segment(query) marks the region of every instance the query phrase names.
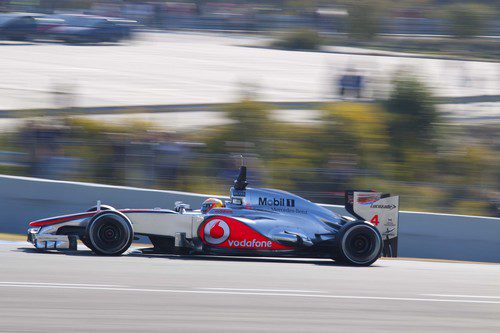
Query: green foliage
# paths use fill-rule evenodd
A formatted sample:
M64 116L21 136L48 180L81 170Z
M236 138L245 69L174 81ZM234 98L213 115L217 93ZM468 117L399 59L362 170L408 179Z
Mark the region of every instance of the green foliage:
M491 205L487 202L475 200L461 200L456 202L454 206L454 210L457 214L472 215L488 215L491 210Z
M375 167L383 161L388 149L387 134L387 113L379 106L372 104L350 103L335 103L325 109L323 120L325 124L325 134L326 146L330 145L332 150L336 152L354 154L358 156L362 162L362 166L366 167L370 166Z
M265 104L250 100L245 100L229 105L225 110L228 116L234 123L223 127L208 131L206 136L201 139L206 140L208 149L210 153L225 153L246 154L255 152L255 151L264 149L261 145L263 137L272 132L272 123L269 117L269 107Z
M231 126L231 129L238 138L251 138L263 133L263 132L269 125L269 107L265 104L250 100L242 100L244 101L230 105L227 109L227 116L238 124Z
M72 140L76 141L76 145L66 145L65 150L68 155L82 158L92 167L87 170L88 174L81 175L88 180L95 179L104 179L109 183L122 184L125 180L125 168L121 166L117 167L116 159L123 156L117 156L123 148L124 143L128 140L145 136L152 127L149 123L142 121L134 121L118 125L81 117L73 117L65 119L65 124L71 128L70 135Z
M394 87L389 99L386 104L387 111L390 113L389 126L390 137L393 145L398 146L402 149L414 148L419 149L427 149L433 144L432 140L436 134L436 125L440 120L439 114L435 104L434 98L426 87L414 77L408 76L400 76L394 82Z
M319 48L322 43L322 39L316 31L309 29L299 29L288 32L283 37L283 38L273 43L274 46L280 48L294 50L315 50Z
M111 133L136 134L144 133L145 132L152 128L152 126L149 122L138 120L132 121L122 124L113 124L109 123L82 117L70 117L64 120L67 125L76 129L78 135L86 136L90 139L99 136L105 135Z
M482 5L470 3L472 4L455 4L449 6L446 12L446 16L448 20L451 34L459 38L465 38L477 36L482 34L485 28L485 24L488 20L488 14L489 12L488 7Z
M354 39L361 40L370 40L374 38L380 29L381 14L380 11L380 3L368 0L361 0L357 1L353 1L348 7L347 25L349 36Z
M27 175L26 173L26 169L24 166L18 165L20 166L10 165L0 165L0 174L20 175Z

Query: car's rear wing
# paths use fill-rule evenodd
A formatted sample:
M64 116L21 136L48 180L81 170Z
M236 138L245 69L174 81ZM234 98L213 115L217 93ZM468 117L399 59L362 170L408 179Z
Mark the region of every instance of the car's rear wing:
M384 242L383 256L390 257L397 257L398 253L398 226L399 204L399 196L389 196L391 195L378 192L359 190L349 190L345 192L345 209L356 218L368 221L375 225L382 235Z

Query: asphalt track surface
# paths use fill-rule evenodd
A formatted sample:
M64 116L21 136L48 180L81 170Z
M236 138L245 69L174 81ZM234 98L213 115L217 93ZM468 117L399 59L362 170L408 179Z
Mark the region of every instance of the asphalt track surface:
M273 332L484 332L500 332L500 265L402 260L380 260L373 266L366 268L340 266L329 260L313 260L253 258L190 257L140 254L135 251L120 257L97 257L86 251L63 253L37 253L26 243L0 243L0 332Z

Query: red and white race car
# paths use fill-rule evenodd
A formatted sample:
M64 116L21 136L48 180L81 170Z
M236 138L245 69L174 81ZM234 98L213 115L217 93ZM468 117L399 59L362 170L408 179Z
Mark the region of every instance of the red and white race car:
M174 209L119 209L99 204L84 212L29 222L28 239L38 250L76 250L78 238L97 255L120 255L129 248L136 235L148 236L157 251L170 253L269 256L318 257L328 258L354 265L370 265L382 255L397 256L398 213L399 197L368 191L346 191L346 208L352 216L341 216L323 207L288 192L271 189L247 188L246 167L241 167L239 175L230 191L230 200L222 204L213 199L201 210L191 210L188 205L177 202Z

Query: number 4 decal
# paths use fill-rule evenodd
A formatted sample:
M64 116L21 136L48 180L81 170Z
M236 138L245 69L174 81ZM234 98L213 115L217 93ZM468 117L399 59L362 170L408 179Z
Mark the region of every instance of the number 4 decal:
M377 214L375 215L374 215L370 221L372 223L376 226L378 226L379 222L378 218L378 214Z

